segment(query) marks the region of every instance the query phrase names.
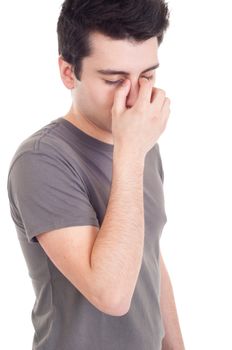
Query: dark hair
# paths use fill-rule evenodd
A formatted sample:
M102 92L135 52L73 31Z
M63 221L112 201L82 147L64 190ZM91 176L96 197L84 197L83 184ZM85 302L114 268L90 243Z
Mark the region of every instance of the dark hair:
M65 61L71 64L77 79L80 80L82 68L82 61L84 57L91 56L92 50L90 36L91 33L98 32L114 39L134 41L141 42L156 36L158 41L159 46L163 40L164 33L169 25L169 12L167 3L162 0L131 0L127 1L123 0L64 0L57 25L58 43L58 51Z

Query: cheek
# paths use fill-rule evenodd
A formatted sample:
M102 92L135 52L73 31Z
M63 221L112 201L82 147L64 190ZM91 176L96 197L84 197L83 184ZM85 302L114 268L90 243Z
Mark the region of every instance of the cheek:
M92 92L92 95L94 103L95 103L106 108L108 108L112 107L114 99L115 89L111 87L110 87L103 83L104 84L99 84L99 86L95 88L94 92Z
M97 106L100 108L107 109L111 109L113 105L116 86L109 86L102 81L96 81L92 80L85 84L83 88L83 94L81 95L85 95L85 101L91 105Z
M85 91L84 92L86 101L91 105L98 105L102 104L103 100L104 100L104 96L103 92L98 84L94 82L90 83L85 87Z

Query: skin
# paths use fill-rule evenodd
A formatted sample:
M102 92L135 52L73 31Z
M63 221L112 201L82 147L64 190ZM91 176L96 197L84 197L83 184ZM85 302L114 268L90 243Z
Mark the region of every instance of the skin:
M60 55L58 59L61 77L64 84L67 88L71 90L72 98L72 103L70 111L63 117L88 134L106 143L113 144L113 140L111 126L111 111L113 104L115 90L119 83L112 85L107 84L104 80L115 81L120 81L120 83L127 78L131 81L131 88L127 98L126 105L129 108L133 106L137 99L139 91L139 78L143 76L148 78L152 77L152 82L155 83L155 77L156 69L145 73L141 73L146 69L159 63L158 58L158 42L156 37L149 39L142 43L133 43L126 40L114 40L96 32L91 34L91 38L93 43L93 55L83 59L83 68L81 78L81 82L77 80L70 64L64 61ZM104 75L95 71L100 69L107 69L122 70L130 73L130 76L120 75Z
M89 57L83 58L83 68L80 82L75 76L71 65L63 60L60 55L58 60L61 78L66 88L71 89L72 101L70 109L64 118L89 135L105 143L113 144L111 124L111 110L113 105L115 90L119 83L112 85L108 85L104 80L117 81L121 82L127 78L130 80L131 87L126 100L126 104L127 108L131 108L137 100L140 86L139 83L139 78L143 76L148 78L152 77L153 86L155 83L155 70L143 73L144 70L159 63L158 56L158 42L156 36L141 43L133 43L126 40L113 40L100 33L94 33L90 35L93 42L93 54ZM162 346L162 350L185 350L175 303L174 294L169 275L160 252L161 289L160 291L161 311L165 329L165 335ZM100 69L105 69L122 70L130 73L129 76L121 75L102 75L97 72L95 72Z

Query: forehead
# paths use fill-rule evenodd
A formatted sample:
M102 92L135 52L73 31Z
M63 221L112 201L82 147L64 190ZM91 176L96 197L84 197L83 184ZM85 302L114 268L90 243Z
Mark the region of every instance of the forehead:
M105 68L122 69L122 68L129 71L133 69L143 70L147 67L151 66L158 61L158 41L156 37L153 37L149 39L139 43L126 40L116 40L108 37L100 33L96 32L90 35L90 41L92 49L92 56L87 57L83 60L83 64L86 68L103 69Z

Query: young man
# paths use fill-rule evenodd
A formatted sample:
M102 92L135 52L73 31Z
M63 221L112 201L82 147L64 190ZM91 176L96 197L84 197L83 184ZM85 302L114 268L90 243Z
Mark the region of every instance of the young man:
M164 174L157 140L165 128L170 111L170 101L163 90L153 87L155 80L155 69L159 66L158 49L169 23L167 6L162 0L110 1L64 1L57 27L59 46L59 67L63 83L72 93L72 105L67 114L54 120L30 136L20 144L11 161L7 185L11 212L37 299L32 310L32 320L35 330L32 350L184 350L170 280L159 250L159 242L163 228L167 220L164 205L163 186Z

